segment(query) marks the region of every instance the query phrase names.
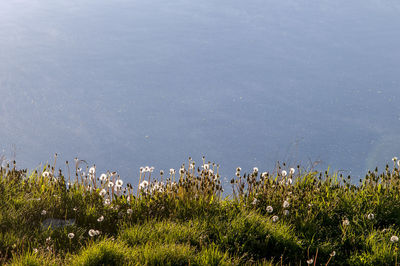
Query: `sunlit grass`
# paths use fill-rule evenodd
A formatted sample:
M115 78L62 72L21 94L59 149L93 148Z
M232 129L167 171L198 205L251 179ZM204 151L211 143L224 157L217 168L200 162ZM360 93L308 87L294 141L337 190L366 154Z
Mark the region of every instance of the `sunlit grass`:
M400 191L399 162L394 158L392 167L387 166L381 174L376 168L357 183L336 173L308 171L282 164L273 172L262 172L256 167L247 173L239 167L230 182L231 196L223 196L224 185L219 174L219 165L204 161L198 166L191 159L177 170L171 168L167 173L161 172L156 174L153 167L142 167L138 173L138 184L128 184L115 172L97 173L95 166L89 166L77 159L73 165L67 163L67 172L55 171L56 161L42 169L30 172L16 169L15 163L0 169L0 264L23 265L165 265L241 265L245 264L266 265L308 265L397 265L400 230Z

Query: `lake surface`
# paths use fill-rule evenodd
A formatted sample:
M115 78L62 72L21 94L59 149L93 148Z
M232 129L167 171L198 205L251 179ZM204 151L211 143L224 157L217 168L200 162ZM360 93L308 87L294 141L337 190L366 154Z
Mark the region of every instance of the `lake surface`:
M400 3L396 0L338 0L334 1L312 0L247 1L227 0L211 1L173 0L11 0L0 2L0 145L7 159L16 159L20 167L36 168L41 162L52 161L54 152L60 154L59 167L64 168L63 161L78 157L98 166L99 171L117 170L125 180L136 183L140 166L149 165L159 169L177 168L191 156L200 164L202 156L221 165L222 177L232 177L237 165L248 171L257 165L261 171L272 170L277 160L287 162L290 166L318 161L320 169L342 170L357 179L376 166L381 167L400 151Z

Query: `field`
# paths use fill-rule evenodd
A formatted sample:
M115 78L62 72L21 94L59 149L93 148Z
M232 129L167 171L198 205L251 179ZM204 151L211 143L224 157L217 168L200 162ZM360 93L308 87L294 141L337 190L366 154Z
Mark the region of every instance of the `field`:
M204 161L198 166L190 159L179 169L156 174L152 167L142 167L139 172L139 184L125 183L115 172L97 173L95 166L90 166L79 160L68 164L64 173L55 169L56 163L34 171L16 169L14 161L0 170L0 264L17 265L254 265L396 265L398 260L398 250L400 231L400 188L399 163L396 157L381 173L376 169L357 182L334 172L321 172L278 164L273 172L262 172L255 168L246 173L240 167L230 181L230 187L223 187L217 165ZM227 196L222 193L223 189L233 191Z

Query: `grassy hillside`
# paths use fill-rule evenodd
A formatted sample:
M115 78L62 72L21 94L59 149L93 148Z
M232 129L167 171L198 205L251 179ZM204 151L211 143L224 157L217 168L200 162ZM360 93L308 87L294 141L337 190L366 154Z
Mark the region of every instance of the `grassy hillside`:
M247 264L268 265L397 265L400 230L400 190L399 163L395 160L392 168L388 166L383 173L371 172L357 185L350 183L350 179L334 174L306 171L281 165L272 173L261 173L255 168L247 174L239 168L231 183L233 194L226 198L222 197L222 188L217 165L203 162L199 167L191 160L180 169L155 175L152 168L147 167L140 170L140 184L125 184L116 173L97 174L95 167L88 167L76 161L65 175L48 165L41 171L18 170L12 164L0 170L0 264L21 265L239 265Z

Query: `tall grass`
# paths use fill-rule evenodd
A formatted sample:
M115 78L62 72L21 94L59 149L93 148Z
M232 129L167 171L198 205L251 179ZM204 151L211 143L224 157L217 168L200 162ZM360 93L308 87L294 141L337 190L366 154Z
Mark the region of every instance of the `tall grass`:
M127 184L114 172L98 174L95 166L90 167L77 159L73 165L67 163L68 169L65 176L62 171L55 171L56 163L32 172L16 169L15 163L0 168L0 264L23 265L51 264L60 265L165 265L240 265L244 264L311 265L394 265L398 263L398 245L400 226L400 188L399 163L395 159L392 167L387 166L381 174L376 168L357 183L336 173L310 171L278 165L275 172L260 172L256 167L247 174L239 168L230 183L233 194L223 197L223 188L218 165L204 161L198 167L191 159L176 172L173 168L167 173L155 174L152 167L141 168L139 174L139 184Z

